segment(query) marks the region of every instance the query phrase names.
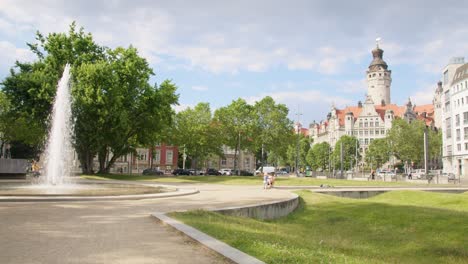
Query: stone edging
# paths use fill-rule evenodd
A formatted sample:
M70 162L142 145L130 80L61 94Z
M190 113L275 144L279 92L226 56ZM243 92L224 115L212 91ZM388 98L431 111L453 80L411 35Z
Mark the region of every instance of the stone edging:
M286 200L270 202L258 204L247 206L231 207L211 210L226 215L246 217L252 218L263 219L273 219L285 216L292 212L297 208L299 201L299 196L294 193L292 198Z
M156 218L164 224L168 225L199 243L236 263L243 264L263 264L265 263L245 253L198 230L168 216L164 213L156 212L151 215ZM265 203L247 206L233 207L210 210L213 211L228 215L249 217L267 219L271 219L284 216L296 209L299 202L299 196L294 193L294 197L286 200Z
M184 190L176 189L175 191L162 193L150 194L128 195L104 196L45 196L0 196L0 202L48 202L71 201L101 201L124 200L136 200L143 199L162 198L182 196L196 194L200 191L196 189L188 189Z

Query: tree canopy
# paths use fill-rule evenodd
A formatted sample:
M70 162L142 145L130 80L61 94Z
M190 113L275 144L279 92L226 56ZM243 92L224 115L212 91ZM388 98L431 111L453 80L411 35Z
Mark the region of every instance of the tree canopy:
M9 120L6 121L15 133L5 131L10 140L18 140L41 148L48 128L48 118L58 82L66 63L70 63L72 67L72 93L73 97L72 110L74 122L74 145L84 172L93 172L93 158L97 155L100 161L99 172L107 172L117 158L128 153L138 146L145 146L154 142L164 128L170 125L174 114L171 106L178 103L177 87L168 79L158 86L149 84L150 78L154 74L147 61L139 55L134 47L111 49L97 44L90 33L85 33L83 28L77 30L73 22L68 33L51 33L45 37L38 31L36 35L37 43L28 45L37 57L37 61L16 64L2 84L5 94L13 107L8 112Z

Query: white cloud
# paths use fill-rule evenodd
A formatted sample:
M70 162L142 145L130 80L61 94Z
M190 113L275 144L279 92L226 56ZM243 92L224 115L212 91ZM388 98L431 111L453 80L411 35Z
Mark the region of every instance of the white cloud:
M214 73L264 72L279 66L284 66L291 70L304 70L327 74L340 74L353 66L349 62L358 63L369 59L369 50L373 48L375 36L383 35L382 46L391 64L407 63L417 66L423 71L435 72L452 56L461 55L468 50L466 19L462 11L466 9L466 4L448 5L441 3L425 3L425 12L415 12L421 3L404 3L409 7L403 10L399 1L387 2L381 6L369 5L364 1L340 4L341 8L337 9L331 4L309 1L296 1L294 5L272 4L268 1L236 2L213 5L210 1L193 4L170 1L139 1L136 6L126 1L87 1L69 2L57 0L33 1L17 0L1 0L0 5L0 32L9 35L14 34L13 30L30 32L36 29L45 32L65 32L71 21L75 20L87 30L92 32L98 41L110 46L134 44L152 64L165 64L168 57L182 61L178 66L185 68L195 68ZM428 24L424 18L429 13L439 14ZM350 14L357 13L361 15L350 18Z
M190 104L181 104L173 106L174 111L177 113L178 113L185 110L189 108L194 108L194 105Z
M35 59L35 55L28 49L24 48L17 48L16 46L9 42L5 41L0 41L0 57L1 65L5 67L9 67L13 66L13 65L16 60L21 61L31 61Z
M350 80L339 82L335 82L338 87L337 91L338 90L344 93L352 94L356 93L363 94L367 92L367 82L365 78L358 80Z
M435 91L438 85L434 84L426 84L426 85L412 93L410 96L411 100L413 104L420 105L431 104L434 97Z
M207 91L208 89L208 87L199 85L195 85L197 86L192 86L192 87L191 89L195 91Z
M295 114L298 110L302 115L300 122L307 124L313 120L320 120L326 118L326 111L330 108L332 104L339 108L354 104L350 99L337 96L324 94L323 92L316 90L308 90L306 91L290 91L263 93L256 96L246 97L245 99L249 104L253 104L267 96L271 96L276 102L285 104L289 109L289 115L290 119L296 119Z

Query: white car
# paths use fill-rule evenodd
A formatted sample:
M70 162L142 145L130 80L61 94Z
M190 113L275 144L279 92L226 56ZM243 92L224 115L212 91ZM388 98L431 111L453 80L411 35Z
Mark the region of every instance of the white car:
M221 169L220 172L222 175L229 175L227 176L233 175L233 170L231 169L223 168L225 169Z

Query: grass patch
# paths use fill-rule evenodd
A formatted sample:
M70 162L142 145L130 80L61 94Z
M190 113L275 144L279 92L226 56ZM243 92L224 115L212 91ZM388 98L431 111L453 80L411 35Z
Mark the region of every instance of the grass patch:
M136 175L114 174L110 174L106 175L86 175L80 176L86 179L111 180L148 181L166 183L209 183L216 184L239 185L262 185L263 178L258 176L156 176ZM322 184L326 184L334 186L388 186L386 187L395 186L429 186L426 184L415 184L404 182L391 182L369 181L356 181L350 180L328 179L304 178L282 178L278 177L276 180L276 186L319 186ZM432 187L435 184L431 184Z
M386 193L366 200L349 199L304 191L300 191L301 203L300 208L288 216L280 219L267 221L222 215L217 213L202 211L196 211L170 214L184 222L268 263L468 263L468 194L448 194L413 191L398 191Z

